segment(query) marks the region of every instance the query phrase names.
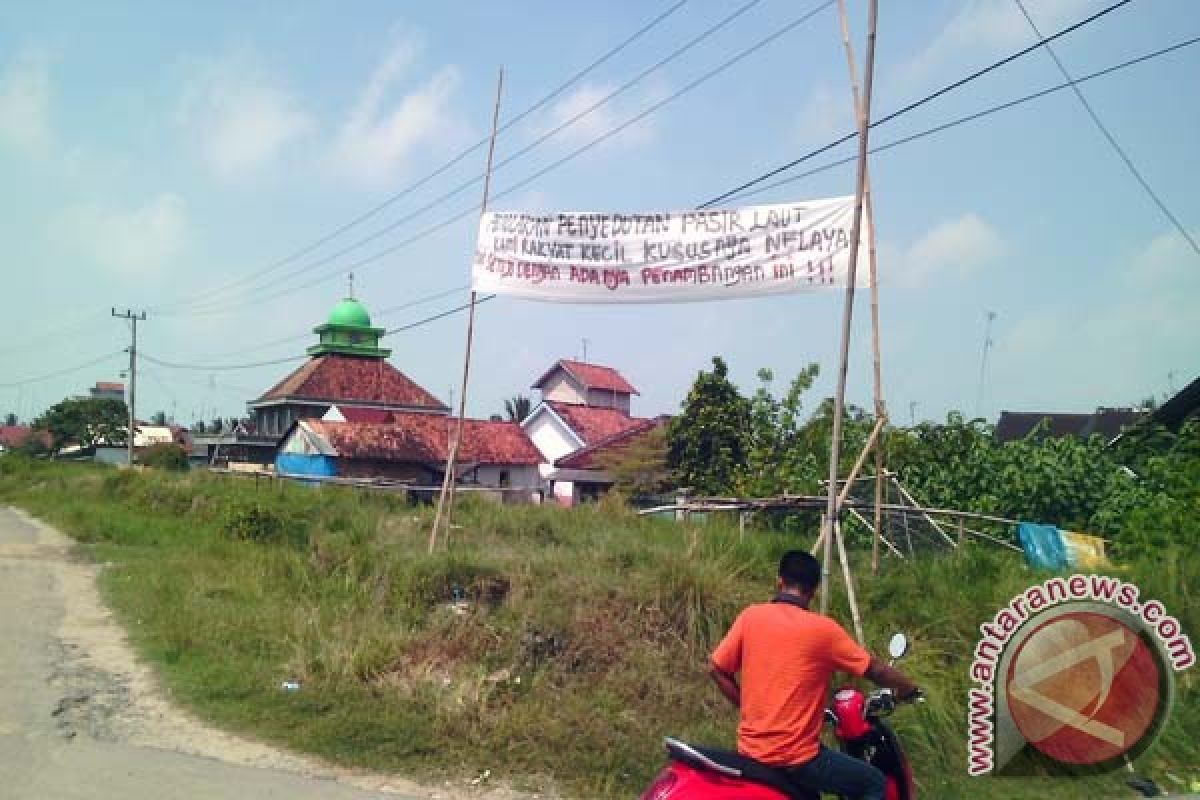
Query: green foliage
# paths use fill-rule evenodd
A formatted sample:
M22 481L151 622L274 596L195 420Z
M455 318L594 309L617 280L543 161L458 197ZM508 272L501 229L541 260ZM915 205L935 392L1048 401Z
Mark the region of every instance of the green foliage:
M681 483L701 495L717 495L728 491L733 486L735 473L745 459L745 444L750 428L750 404L728 378L728 367L721 357L714 357L712 372L700 371L683 405L683 413L673 419L668 430L668 465L675 471Z
M532 409L532 401L528 395L519 394L504 400L505 409L505 414L508 421L515 422L519 422L523 420L528 416Z
M144 449L138 456L138 463L155 468L176 471L185 471L190 467L187 453L182 446L172 443L158 443Z
M655 427L635 437L622 448L602 451L597 454L596 461L614 480L613 489L624 498L635 500L655 495L666 491L674 485L674 477L668 465L668 445L665 427Z
M127 407L123 401L112 398L88 398L68 398L53 406L34 422L33 427L46 430L51 434L56 450L70 443L76 443L86 448L101 442L116 446L125 445L128 422Z
M351 766L407 773L462 785L484 769L550 797L614 798L636 796L662 765L661 737L669 734L718 746L729 746L737 720L706 675L706 654L743 606L769 597L778 555L812 540L756 530L741 538L732 520L714 516L701 526L656 520L597 506L570 510L467 502L457 509L447 550L425 552L432 510L407 507L390 495L303 487L207 473L122 470L0 456L0 499L20 504L71 533L111 567L102 572L106 595L173 697L213 723ZM880 579L866 578L865 553L852 550L868 643L879 650L896 629L908 633L914 646L904 666L929 693L928 704L898 711L894 721L929 797L1009 798L1039 796L1076 800L1123 795L1123 773L1081 780L1046 778L970 779L965 776L967 668L983 622L1036 579L1017 554L973 545L965 553L903 562L886 560ZM1194 549L1170 543L1152 552L1131 550L1121 574L1164 605L1194 639L1200 624L1200 561ZM1200 684L1183 673L1167 729L1137 768L1163 783L1165 773L1192 777L1200 738ZM1195 484L1194 437L1141 461L1146 481L1165 481L1173 495ZM833 616L848 625L845 594L832 586ZM281 693L278 683L294 678L303 685L299 692ZM1159 525L1151 505L1129 511ZM1192 478L1176 472L1190 462ZM231 525L246 537L225 534Z
M18 418L16 414L10 412L5 415L5 425L9 427L17 426L18 422Z
M801 424L802 395L810 389L820 371L816 363L807 366L793 380L787 393L781 401L771 394L772 372L762 368L758 374L761 384L750 401L750 424L745 446L746 458L736 471L734 490L740 496L761 497L789 493L802 493L816 490L820 479L819 462L813 451L804 446L805 433Z

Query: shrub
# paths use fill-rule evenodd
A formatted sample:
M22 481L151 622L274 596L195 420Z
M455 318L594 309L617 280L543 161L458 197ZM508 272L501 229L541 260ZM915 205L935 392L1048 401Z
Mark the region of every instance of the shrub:
M149 467L174 471L186 471L189 467L188 455L182 446L171 443L159 443L146 448L138 457L139 463Z

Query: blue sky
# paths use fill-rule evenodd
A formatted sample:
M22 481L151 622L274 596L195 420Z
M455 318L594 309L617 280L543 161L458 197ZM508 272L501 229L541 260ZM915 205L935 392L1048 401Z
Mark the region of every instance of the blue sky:
M482 150L323 247L254 281L248 277L319 239L425 174L487 133L498 67L507 70L501 119L512 117L662 11L669 3L312 3L98 4L48 3L0 8L0 229L7 336L0 346L0 385L74 366L127 346L126 325L108 316L110 306L150 309L139 331L142 352L175 363L221 366L301 355L313 327L345 291L345 265L412 236L479 202L478 184L359 249L296 276L290 273L397 221L483 170ZM1068 91L879 154L872 163L879 236L885 393L895 419L940 418L951 408L993 417L1001 409L1088 410L1098 405L1127 405L1183 385L1200 373L1200 261L1139 188ZM664 210L688 208L849 130L851 103L835 10L827 10L610 140L494 203L497 210ZM635 413L674 412L697 371L721 353L747 393L759 367L771 367L781 384L811 360L824 368L813 397L832 392L842 295L828 293L678 306L587 307L498 299L480 307L469 411L490 414L558 357L578 357L587 338L589 359L619 367L642 391ZM1089 100L1187 229L1200 232L1197 78L1199 46L1085 84ZM882 3L874 109L883 114L1033 40L1013 1L945 2ZM763 0L713 36L495 175L496 194L665 97L819 3ZM732 12L736 4L691 0L627 49L498 139L497 159L512 154ZM476 218L471 215L356 271L357 295L375 312L465 285ZM1067 68L1082 75L1200 33L1200 6L1186 0L1138 0L1057 44ZM144 364L138 412L168 411L180 420L233 414L292 367L284 364L237 371L189 371ZM872 133L882 143L1062 81L1047 54L1035 53ZM466 316L457 315L387 339L394 364L444 399L460 377ZM0 410L26 416L121 371L122 355L99 365L19 387L0 387ZM773 202L852 193L854 171L848 165L738 201ZM871 404L866 295L860 295L850 374L850 400ZM1087 0L1027 0L1043 32L1054 32L1103 6ZM375 318L387 328L402 325L466 301L466 290ZM987 384L979 397L980 358L986 311L996 312ZM850 3L860 57L865 3ZM848 144L812 165L853 153Z

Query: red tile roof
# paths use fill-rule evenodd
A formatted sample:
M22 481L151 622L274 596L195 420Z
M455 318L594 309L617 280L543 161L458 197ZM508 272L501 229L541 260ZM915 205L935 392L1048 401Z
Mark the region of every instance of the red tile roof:
M357 422L377 424L392 422L394 418L394 413L386 409L364 408L338 405L338 410L347 422Z
M571 360L561 359L544 374L531 388L540 388L554 371L561 368L586 389L595 389L632 394L640 394L615 368Z
M573 469L602 469L595 459L598 454L622 450L627 447L638 437L656 428L666 425L671 417L664 415L655 418L638 420L636 424L620 432L597 441L583 448L558 459L555 463L557 467Z
M27 426L16 425L18 426L0 426L0 446L10 449L20 447L32 436L39 437L45 446L50 447L53 443L50 433L46 431L35 431Z
M97 382L94 388L97 390L120 391L124 391L125 387L123 383L117 382Z
M444 464L448 456L450 440L457 423L455 417L399 411L393 415L395 421L385 424L307 420L301 423L326 439L339 456L347 458ZM498 465L536 465L543 461L540 453L517 423L468 419L464 421L463 435L458 462Z
M584 441L585 445L590 445L640 424L644 419L631 417L621 409L604 408L553 401L545 401L547 405Z
M367 358L335 354L328 354L313 358L263 394L256 402L288 398L329 402L348 401L406 408L424 408L448 410L438 399L383 359Z

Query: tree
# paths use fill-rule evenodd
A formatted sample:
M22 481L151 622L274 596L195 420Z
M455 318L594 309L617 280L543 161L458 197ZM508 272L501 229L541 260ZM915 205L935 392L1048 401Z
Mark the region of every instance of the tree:
M158 411L152 416L151 421L154 426L165 426L167 423L167 419L165 411Z
M802 435L804 431L799 422L802 395L810 389L819 372L818 364L812 363L805 367L793 380L783 400L776 399L771 392L773 373L767 369L760 369L758 375L761 384L750 402L750 425L746 443L746 458L737 471L735 487L739 495L759 497L788 493L810 493L818 487L821 476L818 468L820 460Z
M18 425L18 416L14 413L8 413L5 418L5 425L9 427L13 427Z
M192 429L195 433L200 434L204 434L206 431L206 426L204 420L198 420L193 424Z
M668 465L668 447L666 429L660 426L636 435L621 448L596 453L596 463L614 479L613 489L626 498L635 499L661 493L671 488L674 483L672 473Z
M189 467L188 455L182 446L171 443L158 443L147 448L138 456L139 463L149 467L173 471L186 471Z
M745 444L750 428L751 405L728 378L728 369L723 359L717 356L713 358L713 372L700 371L683 405L683 413L671 421L668 431L668 465L675 470L682 484L701 494L716 495L730 492L734 487L735 472L745 459Z
M68 398L53 406L34 422L34 427L48 431L51 435L54 449L58 450L69 443L76 443L85 448L91 447L98 443L120 446L125 444L128 423L127 408L123 401L112 398L88 398Z
M528 416L532 409L532 400L527 396L522 394L518 394L505 400L505 413L509 421L514 422L519 422L523 420Z

